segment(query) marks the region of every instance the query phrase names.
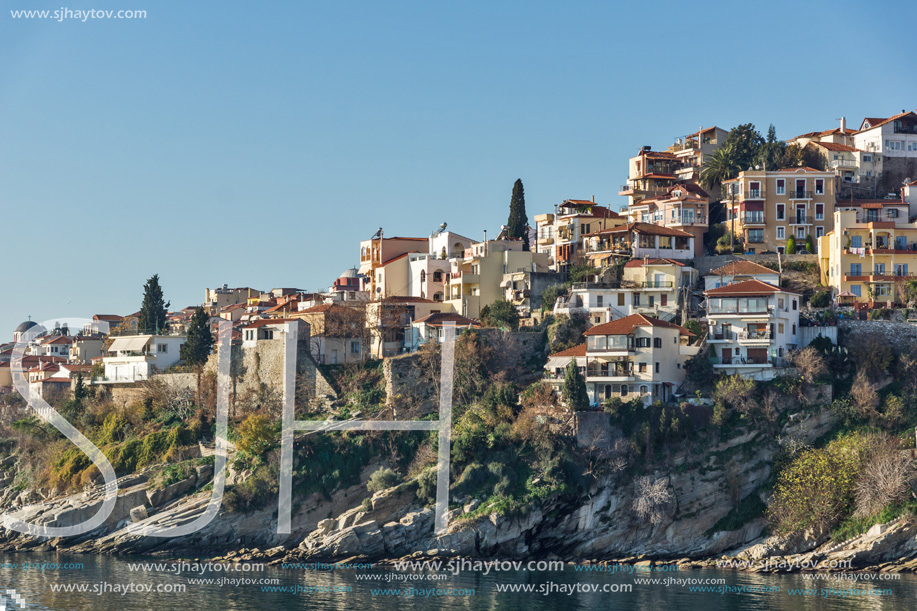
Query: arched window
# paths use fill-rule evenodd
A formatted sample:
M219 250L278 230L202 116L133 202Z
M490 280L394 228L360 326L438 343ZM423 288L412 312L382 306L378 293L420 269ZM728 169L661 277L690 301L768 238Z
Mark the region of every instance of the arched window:
M362 247L361 250L361 259L365 259L366 257L366 247Z
M442 282L443 278L443 275L441 271L435 271L433 275L433 281L436 282Z
M442 302L443 300L443 293L441 292L436 292L433 297L434 302Z
M421 270L420 276L420 280L421 282L425 282L426 280L426 272L425 270Z

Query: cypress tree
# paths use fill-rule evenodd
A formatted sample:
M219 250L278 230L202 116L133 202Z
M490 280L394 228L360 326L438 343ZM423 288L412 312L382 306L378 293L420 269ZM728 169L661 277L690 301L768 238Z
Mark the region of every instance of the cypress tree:
M530 249L527 226L528 222L525 206L524 191L523 184L521 179L517 179L514 184L511 198L510 209L507 225L507 237L523 239L523 249L527 251Z
M585 379L580 373L576 363L576 358L573 358L566 368L562 392L565 401L569 407L576 411L587 409L589 406L589 402Z
M159 283L158 274L154 274L146 283L144 287L144 296L138 319L138 333L145 334L161 333L166 326L167 316L167 309L171 304L164 301L162 289Z
M209 322L209 317L200 305L195 311L189 324L186 342L181 346L181 356L188 365L195 367L202 365L206 362L212 351L214 341Z

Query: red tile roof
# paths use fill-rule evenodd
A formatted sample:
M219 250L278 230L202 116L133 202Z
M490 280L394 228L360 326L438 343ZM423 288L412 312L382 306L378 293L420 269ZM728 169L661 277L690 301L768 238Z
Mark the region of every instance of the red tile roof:
M668 265L672 264L678 266L684 266L684 263L669 259L659 258L645 260L643 259L635 258L627 262L624 267L627 268L635 268L647 266Z
M122 322L124 319L124 317L117 315L94 315L92 319L96 321L113 322Z
M415 325L422 323L429 326L439 327L443 326L448 322L454 322L456 326L469 327L467 326L480 327L480 324L475 320L467 318L456 313L446 312L444 313L440 312L438 313L433 313L423 318L414 321Z
M735 296L767 295L780 292L798 294L793 291L780 288L756 279L753 279L732 284L708 290L704 292L705 295L714 296L737 295Z
M865 129L872 129L908 115L914 115L914 111L905 111L888 118L864 118L860 131L864 131L863 126L868 122L870 127Z
M588 233L585 237L598 236L613 233L623 233L633 231L643 234L650 235L657 235L679 237L693 237L693 234L677 229L640 222L636 222L620 226Z
M743 260L739 260L730 262L723 266L708 272L707 276L735 276L764 274L777 274L777 271L751 261Z
M550 355L549 358L560 357L582 357L586 356L586 342L578 345L556 353Z
M656 327L678 329L682 335L686 335L693 336L693 333L684 328L674 324L640 314L633 314L626 317L592 327L583 334L587 336L594 335L626 335L631 333L635 329L639 327Z
M421 251L412 250L406 253L397 256L387 260L382 263L383 267L384 266L408 256L409 254L416 253Z
M803 172L805 173L810 172L825 173L826 171L805 166L803 167L794 167L782 168L776 171L783 172Z
M638 156L644 155L647 157L655 158L676 159L676 155L673 153L662 151L645 151L641 150Z
M293 318L280 318L276 319L262 319L241 327L241 328L245 329L249 329L256 328L268 325L273 325L282 324L288 322L299 321L299 319Z
M409 296L392 296L383 298L383 302L384 301L391 303L436 303L429 299L417 297Z

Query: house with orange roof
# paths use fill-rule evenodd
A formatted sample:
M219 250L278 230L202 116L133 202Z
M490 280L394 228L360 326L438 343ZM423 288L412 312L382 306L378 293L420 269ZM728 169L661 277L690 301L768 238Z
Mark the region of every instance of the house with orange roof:
M704 291L708 330L707 343L711 348L711 358L714 369L730 374L739 374L757 379L770 379L779 373L780 369L787 366L786 358L790 352L799 346L798 336L800 295L796 293L756 279L751 279Z
M550 270L565 274L574 266L585 262L586 250L584 240L585 236L591 233L620 226L626 223L626 218L606 207L589 200L566 199L555 207L554 213L540 214L534 217L536 224L535 242L531 246L533 251L546 255Z
M588 319L590 325L596 325L638 313L668 321L676 319L679 309L684 306L685 289L692 287L698 276L697 270L678 260L657 258L631 259L624 266L621 281L573 283L567 296L558 299L553 309L554 315L584 314Z
M586 259L592 267L600 268L610 264L625 262L633 258L681 260L693 259L695 250L694 235L681 229L640 222L633 222L613 228L593 232L584 236L584 241L586 248Z
M793 236L797 251L803 247L808 236L816 240L831 230L836 197L834 172L807 167L772 170L757 169L740 172L737 178L723 182L723 204L726 210L725 230L731 232L748 253L786 252L788 239Z
M369 356L365 308L360 309L333 303L324 303L295 313L293 316L308 323L310 327L310 350L314 360L320 364L343 364L365 360Z
M672 400L684 382L686 361L698 353L699 347L689 345L694 335L684 327L640 314L632 315L592 327L585 332L586 343L550 357L546 365L547 377L556 388L562 386L566 363L561 359L574 360L583 365L588 395L593 405L599 405L614 396L626 401L638 397L648 403Z
M704 277L706 291L707 290L748 280L759 280L775 286L780 286L780 272L748 260L734 260L710 271Z
M813 157L820 161L817 168L833 171L840 186L847 186L858 185L862 189L872 192L875 187L880 165L879 161L881 157L874 153L859 149L854 146L826 141L812 141L805 146L805 150L811 152Z
M405 350L410 351L417 350L420 346L429 342L443 343L445 336L445 326L454 325L456 335L467 329L480 328L480 324L476 321L452 312L437 312L411 322L411 332L405 335Z
M694 256L704 256L703 237L708 230L709 212L709 194L694 182L680 182L669 188L662 193L639 200L628 206L625 213L629 222L639 222L655 224L664 227L674 228L691 233L694 237Z
M676 177L681 181L698 182L701 168L712 153L723 144L728 136L728 130L714 126L707 128L702 128L696 132L676 139L673 145L667 148L667 152L674 153L679 163L675 170Z
M365 305L366 316L365 323L369 333L369 354L376 358L381 358L396 355L404 351L406 334L410 332L412 322L434 313L453 311L448 304L424 298L408 296L394 296L379 300L371 301Z

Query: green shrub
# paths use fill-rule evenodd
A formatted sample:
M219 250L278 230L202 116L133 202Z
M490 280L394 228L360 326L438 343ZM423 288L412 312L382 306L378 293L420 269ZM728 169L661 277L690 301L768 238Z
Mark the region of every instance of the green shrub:
M236 445L238 449L254 457L261 457L276 444L279 438L279 423L273 422L267 414L257 413L250 415L238 428L238 438Z
M821 308L828 307L831 303L831 297L829 291L816 291L812 296L809 301L809 302L812 307Z
M371 475L366 488L371 492L377 492L394 487L401 483L403 479L401 475L389 468L380 468Z

